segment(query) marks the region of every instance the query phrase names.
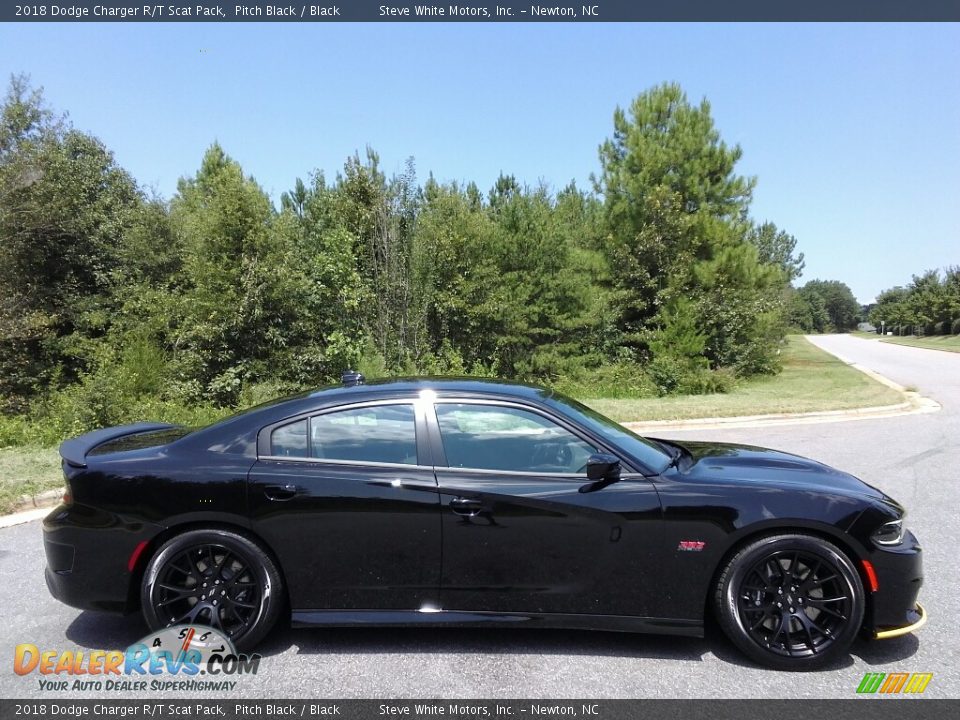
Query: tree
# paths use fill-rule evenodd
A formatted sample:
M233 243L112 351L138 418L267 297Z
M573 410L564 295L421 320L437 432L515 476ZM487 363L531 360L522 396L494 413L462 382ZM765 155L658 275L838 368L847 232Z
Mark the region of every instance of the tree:
M342 312L335 302L339 295L330 285L349 276L349 271L329 263L338 243L350 248L341 235L305 224L292 207L277 215L263 190L215 143L206 153L196 177L181 180L170 211L173 226L184 247L184 287L174 300L178 322L170 342L179 374L187 384L193 383L192 395L231 404L245 385L270 379L295 385L320 383L340 374L344 360L356 360L356 351L331 320ZM304 214L311 214L310 201L304 196Z
M0 324L0 394L11 407L22 408L35 389L55 380L74 380L85 367L91 341L104 335L110 324L114 305L113 280L122 260L124 242L143 211L143 197L131 177L116 164L111 153L95 138L72 128L45 107L40 90L31 90L26 77L13 77L0 114L0 304L4 319Z
M739 146L727 147L715 128L706 99L694 107L677 84L667 84L638 95L627 112L617 108L614 117L614 135L599 148L602 171L596 189L603 194L607 235L603 245L609 260L621 310L620 323L625 342L642 351L647 344L662 309L681 296L691 300L700 313L696 325L707 335L706 354L715 366L731 365L748 374L769 364L749 359L766 342L762 355L768 358L775 349L781 293L786 277L773 266L781 264L794 268L792 239L771 226L751 234L746 219L755 180L738 175L734 170L742 154ZM711 305L717 301L735 303L739 289L748 300L749 311ZM720 277L741 285L721 288ZM762 248L752 247L749 238L755 238Z
M798 290L791 289L788 295L787 306L787 324L806 332L824 332L828 329L830 320L823 297L813 286L809 287L805 286Z
M883 291L878 295L876 304L871 311L869 317L870 322L879 327L883 326L902 335L901 328L914 323L911 311L906 303L910 292L901 286Z
M845 332L855 328L860 319L860 306L849 287L840 281L832 280L811 280L801 288L800 293L805 297L813 310L814 325L813 329L819 332L831 330L838 332ZM821 303L828 320L828 325L823 324L819 311ZM813 295L820 297L818 301L812 299Z
M752 224L747 234L747 240L757 248L759 260L763 263L777 266L781 268L787 282L791 282L800 276L805 266L803 253L795 254L797 241L795 237L781 230L772 222L765 222L759 225Z

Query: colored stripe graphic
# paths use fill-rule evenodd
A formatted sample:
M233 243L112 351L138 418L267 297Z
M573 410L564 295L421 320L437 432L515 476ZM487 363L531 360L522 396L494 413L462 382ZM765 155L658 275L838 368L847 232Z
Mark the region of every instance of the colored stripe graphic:
M878 689L883 681L886 673L866 673L857 689L856 693L875 693Z
M886 680L881 687L879 692L889 694L898 693L906 682L909 675L908 673L892 673L887 675Z
M906 693L923 693L933 676L933 673L914 673L902 692Z
M923 693L933 677L933 673L866 673L855 691L860 694L871 694L875 693L888 694L918 694Z

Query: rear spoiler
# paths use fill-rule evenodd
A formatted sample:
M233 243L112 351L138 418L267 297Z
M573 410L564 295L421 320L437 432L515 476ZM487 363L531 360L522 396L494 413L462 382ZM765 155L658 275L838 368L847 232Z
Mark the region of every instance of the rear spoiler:
M75 467L86 467L86 455L97 446L111 440L130 435L176 427L175 425L164 423L141 422L127 425L106 428L87 433L65 441L59 446L59 453L66 462Z

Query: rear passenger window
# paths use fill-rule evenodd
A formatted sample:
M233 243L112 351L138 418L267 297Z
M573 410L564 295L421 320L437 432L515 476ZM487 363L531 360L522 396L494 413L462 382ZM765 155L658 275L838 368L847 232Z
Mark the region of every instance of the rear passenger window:
M328 413L311 418L311 457L319 459L417 465L416 433L414 409L411 404L392 404L388 405L367 407Z
M303 419L274 429L271 434L271 455L275 456L296 457L308 458L307 427L307 420Z

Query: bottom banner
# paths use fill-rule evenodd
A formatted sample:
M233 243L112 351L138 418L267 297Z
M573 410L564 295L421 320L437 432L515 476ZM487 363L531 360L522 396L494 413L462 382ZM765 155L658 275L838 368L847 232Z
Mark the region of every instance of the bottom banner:
M847 700L601 700L323 700L207 700L131 699L34 701L0 700L0 719L23 718L125 718L173 720L177 718L344 718L360 720L388 718L453 718L460 720L479 718L521 719L532 718L583 718L587 720L618 720L691 718L697 720L733 720L775 718L779 720L808 720L812 717L828 717L834 720L861 718L872 720L909 720L913 718L959 717L960 700L882 699L876 697Z

